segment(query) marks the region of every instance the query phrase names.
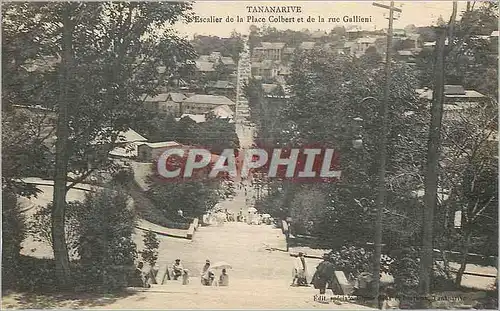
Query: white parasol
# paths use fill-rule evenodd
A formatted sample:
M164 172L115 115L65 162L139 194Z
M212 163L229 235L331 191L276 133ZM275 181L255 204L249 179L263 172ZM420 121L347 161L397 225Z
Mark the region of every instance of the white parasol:
M272 216L269 214L263 214L262 217L265 218L269 218Z
M211 267L209 268L216 269L230 269L233 267L230 264L224 261L219 261L221 262L216 262L215 264L211 265Z
M248 212L253 213L257 212L257 209L253 208L255 207L250 207L249 209L248 207Z

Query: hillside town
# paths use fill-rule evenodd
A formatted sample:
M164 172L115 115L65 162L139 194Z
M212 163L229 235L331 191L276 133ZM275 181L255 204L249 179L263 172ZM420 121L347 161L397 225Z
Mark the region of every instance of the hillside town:
M195 34L189 38L150 30L162 23L171 25L188 19L193 4L181 2L171 3L51 3L39 4L6 3L2 15L2 228L2 304L6 309L49 308L121 308L154 309L164 308L413 309L498 309L498 3L469 3L460 11L450 2L450 16L439 16L433 25L393 27L395 5L376 4L372 9L389 9L389 28L367 30L354 22L332 26L330 30L307 29L295 30L249 24L247 33L232 32L229 37ZM320 171L335 169L335 178L300 179L297 168L310 165L293 158L294 150L301 154L317 150L324 161L326 149L336 151ZM238 167L247 160L253 164L246 175L219 174L213 167ZM286 10L300 13L303 6L268 7L247 6L247 11ZM290 168L292 178L266 173L274 165ZM183 177L168 180L159 167L178 169ZM266 151L273 159L268 167L259 154Z

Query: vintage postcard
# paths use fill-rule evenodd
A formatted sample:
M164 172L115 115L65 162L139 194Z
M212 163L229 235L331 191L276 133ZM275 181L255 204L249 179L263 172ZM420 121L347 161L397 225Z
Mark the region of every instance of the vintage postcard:
M11 309L498 309L498 2L476 1L194 1L2 2L2 307Z

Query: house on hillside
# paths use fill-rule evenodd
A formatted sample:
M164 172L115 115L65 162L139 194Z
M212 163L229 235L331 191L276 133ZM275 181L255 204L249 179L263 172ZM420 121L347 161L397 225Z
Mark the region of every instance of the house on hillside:
M252 72L252 76L264 78L262 79L272 79L276 77L278 75L279 65L274 62L269 60L264 60L266 61L258 62L252 62L251 67Z
M377 48L376 44L377 38L375 37L362 37L364 38L359 38L356 42L355 46L354 51L353 51L356 56L359 57L365 54L366 50L370 47L372 47Z
M145 107L150 110L160 113L171 114L175 116L180 116L181 105L182 101L187 97L181 93L171 92L169 93L163 93L153 97L147 96L144 101Z
M135 131L131 129L120 133L116 142L116 147L109 153L110 157L117 158L136 158L138 155L138 145L147 142L147 139Z
M160 157L162 153L169 149L174 148L182 148L182 145L174 141L167 141L169 142L164 142L150 143L146 142L144 143L138 144L138 160L144 162L152 162L156 160Z
M206 118L204 114L183 114L178 118L176 118L176 121L180 121L182 119L187 118L193 121L198 124L198 123L202 123L206 122Z
M221 57L220 60L221 63L226 67L228 71L233 71L237 69L237 66L232 57Z
M311 34L311 38L318 41L328 37L328 33L324 31L319 30L317 31L316 31Z
M205 92L210 95L220 95L225 96L229 98L234 98L235 96L235 88L234 84L228 81L218 80L219 81L211 82L205 86Z
M476 108L488 101L488 97L474 90L465 90L463 86L459 85L445 85L444 96L445 94L444 111L443 119L451 119L458 118L464 112L469 112L473 113ZM427 87L422 89L417 89L416 91L420 99L431 103L433 96L433 91Z
M353 41L358 39L362 37L363 33L361 28L357 26L350 26L346 28L346 33L345 35L347 40L349 41Z
M299 49L306 51L313 50L315 48L316 44L316 42L309 42L305 41L307 42L303 42L299 45Z
M195 68L196 78L199 78L198 79L203 77L209 79L213 79L215 76L216 71L215 68L214 63L209 61L201 61L197 60L195 63Z
M415 53L411 50L399 50L401 51L397 51L397 53L396 58L401 61L408 63L406 64L415 65L416 60Z
M232 109L227 105L222 105L213 109L207 113L205 114L207 118L208 119L212 117L222 119L228 119L232 124L232 120L234 116L234 113Z
M283 51L285 47L285 43L279 42L261 42L261 46L254 47L252 57L256 59L274 61L281 62L283 55Z
M219 106L225 105L229 106L234 111L236 104L228 98L224 96L216 95L203 95L197 94L184 99L181 108L181 112L189 114L204 114L215 108Z

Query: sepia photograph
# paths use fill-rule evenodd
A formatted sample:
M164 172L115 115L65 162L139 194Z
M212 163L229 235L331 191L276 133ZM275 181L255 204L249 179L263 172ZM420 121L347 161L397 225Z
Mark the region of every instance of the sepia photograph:
M2 260L2 309L140 309L335 309L339 310L390 309L498 309L498 127L498 65L499 1L178 1L1 1L2 82L1 87Z

